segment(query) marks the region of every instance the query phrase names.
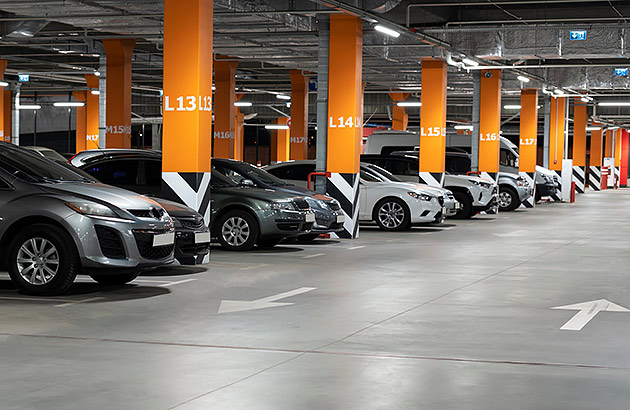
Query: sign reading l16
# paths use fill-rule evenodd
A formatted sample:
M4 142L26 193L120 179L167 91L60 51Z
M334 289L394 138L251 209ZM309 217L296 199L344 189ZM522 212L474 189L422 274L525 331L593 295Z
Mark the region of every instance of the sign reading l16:
M615 72L614 70L615 76L628 76L629 70L628 68L615 68Z
M569 32L569 36L570 40L586 40L587 36L587 30L573 30Z

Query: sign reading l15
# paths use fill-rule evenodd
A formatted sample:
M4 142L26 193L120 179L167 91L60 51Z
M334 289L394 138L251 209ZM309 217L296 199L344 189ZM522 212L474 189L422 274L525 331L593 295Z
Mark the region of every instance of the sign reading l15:
M628 76L629 70L628 68L615 68L615 72L614 70L615 76Z
M587 36L587 30L573 30L569 32L569 36L570 40L586 40Z

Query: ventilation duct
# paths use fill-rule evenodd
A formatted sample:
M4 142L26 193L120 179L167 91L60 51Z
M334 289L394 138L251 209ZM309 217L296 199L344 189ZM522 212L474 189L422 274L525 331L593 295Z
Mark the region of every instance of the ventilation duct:
M49 23L45 21L23 21L21 22L8 22L0 26L0 38L26 38L33 37L43 29Z

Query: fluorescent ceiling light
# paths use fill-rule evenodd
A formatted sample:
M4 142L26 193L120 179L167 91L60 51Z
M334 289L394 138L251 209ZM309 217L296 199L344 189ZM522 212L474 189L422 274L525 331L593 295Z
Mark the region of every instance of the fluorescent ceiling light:
M9 86L9 83L8 82L0 81L0 85L1 87L5 87Z
M564 91L559 89L557 89L553 91L553 94L557 96L562 96L564 95Z
M630 106L630 101L611 101L607 102L601 102L597 104L600 106Z
M417 90L421 90L423 88L420 86L403 86L399 87L400 90L413 91Z
M102 74L98 71L96 71L92 74L98 77Z
M85 105L85 103L81 102L55 102L54 101L53 106L60 107L81 107Z
M238 101L234 103L235 108L236 107L248 107L252 106L252 103L250 102Z
M612 126L614 127L609 127L608 130L615 130L619 129L619 126Z
M91 94L94 95L100 95L100 91L98 90L91 90Z
M455 124L454 129L461 130L473 130L473 126L471 125L456 125Z
M281 94L277 94L276 97L276 98L286 100L290 100L291 98L290 96Z
M269 125L265 125L265 129L274 130L288 130L290 126L286 125L274 124L267 124Z
M507 104L509 105L504 105L504 107L502 108L509 110L517 110L521 109L521 105L519 105L515 104L511 105Z
M419 107L423 104L421 102L417 101L404 101L400 102L397 102L397 106L404 107Z
M589 99L586 97L581 97L581 101L584 102L589 102Z
M379 24L374 26L374 29L378 31L388 35L396 38L400 36L400 33L394 30Z
M517 76L517 78L519 81L527 83L530 82L530 79L521 75Z
M471 66L479 66L479 63L469 58L463 58L462 61L465 64Z
M586 126L586 131L597 131L602 129L601 127L597 126L588 126L587 128Z
M18 105L17 108L21 110L36 110L41 109L41 105L38 105L35 104L31 105Z

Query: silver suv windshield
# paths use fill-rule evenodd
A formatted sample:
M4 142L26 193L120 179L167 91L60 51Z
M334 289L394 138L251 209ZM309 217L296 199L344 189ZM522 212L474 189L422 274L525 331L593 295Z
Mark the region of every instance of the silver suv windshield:
M71 170L66 168L35 153L7 144L0 146L0 168L12 175L27 182L56 182L79 181L84 182L89 180Z

